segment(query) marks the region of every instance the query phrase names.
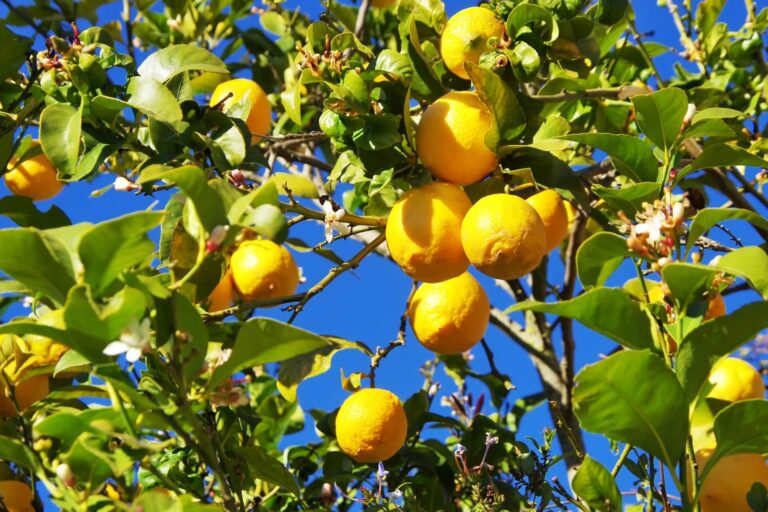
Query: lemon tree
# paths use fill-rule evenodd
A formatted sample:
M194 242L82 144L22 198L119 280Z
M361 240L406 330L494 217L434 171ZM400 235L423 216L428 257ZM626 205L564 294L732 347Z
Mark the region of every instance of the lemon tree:
M768 8L753 0L500 0L448 2L437 0L187 0L143 0L64 2L0 0L0 428L0 510L131 511L536 511L768 511L768 405L765 394L768 312L768 126ZM306 398L310 391L323 397L323 407Z

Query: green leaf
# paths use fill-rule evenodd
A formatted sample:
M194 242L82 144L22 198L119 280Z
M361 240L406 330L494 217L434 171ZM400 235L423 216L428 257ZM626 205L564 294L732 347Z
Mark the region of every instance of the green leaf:
M486 134L485 143L492 151L496 151L499 146L516 142L516 138L525 130L526 123L525 116L512 89L497 75L491 71L472 64L466 64L466 69L473 83L480 98L493 115L494 123L490 131Z
M727 456L750 453L763 454L768 453L768 429L765 428L768 423L768 401L761 399L752 399L733 403L724 408L714 418L714 433L716 440L716 449L700 473L700 481L703 482L719 460Z
M0 247L4 247L0 254L0 269L11 277L21 282L29 289L45 294L58 303L64 303L68 291L75 283L71 260L66 249L61 242L45 233L32 228L0 229Z
M768 302L757 302L745 306L725 316L719 317L703 323L688 333L680 344L676 360L676 371L685 391L688 401L692 402L696 399L712 368L717 361L753 338L763 329L768 327Z
M706 146L701 154L692 163L681 169L675 179L676 184L683 178L691 173L701 169L721 167L728 167L739 165L768 168L768 161L761 158L740 147L724 143L716 143Z
M80 151L81 137L82 110L74 108L67 104L55 103L45 108L40 116L40 138L43 151L57 170L60 178L64 179L76 173L78 159Z
M192 382L201 371L205 360L209 339L208 332L195 306L185 297L179 293L175 293L172 300L174 327L174 343L179 344L178 355L178 361L183 364L184 375L188 382ZM181 338L175 335L179 331L185 335Z
M302 70L297 83L293 85L293 89L282 92L280 96L284 109L294 123L303 127L303 122L301 112L301 99L302 89L305 84L314 83L321 83L322 79L317 77L309 68Z
M280 363L277 380L277 387L282 396L287 400L292 402L297 400L297 391L299 384L308 379L325 373L330 369L333 356L339 351L353 349L358 350L368 355L372 355L370 349L360 342L355 342L339 338L326 338L331 344L300 356L289 359Z
M0 199L0 214L9 218L20 227L34 227L40 229L53 228L72 224L65 212L53 204L48 211L44 212L39 210L32 199L24 196L7 196Z
M251 209L239 220L237 224L251 229L262 236L281 244L287 237L289 229L285 216L280 208L271 204L263 204Z
M762 295L765 300L768 300L768 253L761 247L752 246L738 249L722 256L715 266L719 269L736 276L742 277L756 290Z
M555 21L553 16L549 11L538 5L532 4L519 4L513 8L508 17L506 23L506 27L509 37L514 39L515 35L519 33L522 28L529 25L536 25L540 23L544 26L543 38L545 42L551 42L557 39L559 35L558 25Z
M688 101L685 92L679 88L671 87L650 94L634 96L631 100L634 106L638 125L647 138L658 147L666 152L670 151L679 132L688 107Z
M695 22L698 27L701 41L706 37L714 26L727 0L702 0L698 5L696 11Z
M403 45L405 52L410 59L413 70L411 85L412 94L419 98L433 103L447 91L435 74L422 50L415 17L412 16L408 22L410 28L409 37L403 40Z
M113 282L123 271L144 261L155 249L155 244L146 234L161 222L163 214L159 212L137 212L96 225L83 235L78 247L78 252L85 269L84 278L86 282L90 283L97 295Z
M197 166L188 165L176 168L170 168L160 165L150 165L143 170L137 182L141 185L161 180L175 184L182 189L194 205L201 222L209 234L216 226L226 224L226 213L220 197L208 184L205 172Z
M277 188L274 183L266 183L241 197L231 206L227 215L229 220L230 224L238 224L251 209L265 204L278 205L279 201Z
M688 229L686 253L683 259L687 259L698 238L715 225L727 220L744 220L749 222L760 229L768 230L768 220L764 217L757 213L749 210L737 208L704 208L698 212L692 221Z
M75 350L71 349L64 353L55 366L53 374L55 378L57 375L77 370L85 369L90 363L89 359L84 356Z
M573 400L575 413L585 430L605 435L614 440L625 442L642 449L659 458L670 468L675 468L680 457L684 452L688 431L688 408L682 388L674 374L661 357L647 350L639 351L621 351L599 362L586 367L577 374Z
M656 182L659 178L659 168L651 146L644 140L634 136L619 134L597 133L585 133L583 134L572 134L559 137L561 139L569 140L603 150L609 155L617 171L636 182Z
M15 75L25 60L27 51L31 50L32 39L18 35L7 28L5 23L0 23L0 39L3 43L0 47L0 82L4 82L6 79Z
M623 19L627 11L629 4L629 0L599 0L597 6L595 14L595 19L600 23L608 26L613 25Z
M646 202L652 202L659 197L660 186L655 183L648 183L644 182L633 185L626 185L619 189L607 187L597 184L592 186L593 192L612 208L616 211L622 211L631 218L639 211L642 210L642 204Z
M664 266L662 270L662 275L669 288L672 295L678 304L679 308L684 311L693 303L702 298L703 294L709 289L713 278L719 272L715 268L703 265L674 262Z
M744 113L738 110L728 108L714 107L712 108L708 108L697 111L693 117L691 125L704 120L715 119L729 119L745 117Z
M285 189L286 185L291 192L296 197L319 198L318 190L310 179L305 176L282 172L274 172L266 183L274 183L279 195L286 195Z
M617 288L599 288L587 292L571 300L552 303L528 301L515 304L506 310L505 314L518 311L532 311L563 316L574 319L591 329L616 341L627 348L638 349L653 347L652 321L649 315L638 302L634 301L625 290Z
M177 74L188 71L201 71L224 74L229 74L228 69L224 62L215 55L207 50L195 46L182 44L168 46L148 56L137 70L139 75L151 78L164 83Z
M38 469L38 460L34 453L24 444L14 439L4 436L0 436L0 460L18 465L28 469L34 472Z
M224 379L246 368L271 363L284 361L329 346L329 341L315 334L269 318L252 318L243 324L238 333L233 347L231 356L227 362L215 369L208 384L208 389L212 389Z
M577 496L586 502L594 511L621 512L621 495L614 479L606 468L601 464L587 455L573 478L572 487Z
M258 479L268 482L290 492L296 496L300 496L300 489L294 477L286 467L276 459L267 453L265 449L259 446L240 447L238 451L246 463L250 472Z
M579 247L576 257L577 271L580 279L585 289L602 286L614 272L630 254L627 245L626 239L619 235L608 232L599 232L589 238Z
M182 120L182 112L178 102L172 92L159 81L149 77L141 76L130 78L126 91L129 96L128 103L139 110L147 116L169 124L173 124Z

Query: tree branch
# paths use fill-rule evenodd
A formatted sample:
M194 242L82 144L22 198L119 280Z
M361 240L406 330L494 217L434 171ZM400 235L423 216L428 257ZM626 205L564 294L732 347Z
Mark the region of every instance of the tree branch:
M371 5L371 0L362 0L357 16L355 25L355 29L354 34L359 38L362 36L365 25L365 21L366 17Z
M614 88L604 88L588 89L580 91L565 91L558 94L546 95L527 95L528 98L536 101L549 103L573 100L600 99L605 98L609 98L613 99L617 98L622 88L616 87Z
M411 302L418 286L416 281L413 281L411 289L405 303L404 310L400 318L399 328L396 339L392 341L383 349L377 346L375 354L371 358L370 369L368 375L371 387L375 387L375 373L381 362L385 358L397 347L405 345L408 314Z

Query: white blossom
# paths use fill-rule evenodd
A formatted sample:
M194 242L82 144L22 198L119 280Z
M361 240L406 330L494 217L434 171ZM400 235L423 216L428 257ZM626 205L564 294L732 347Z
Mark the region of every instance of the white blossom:
M150 319L144 318L140 323L134 318L127 327L123 330L119 339L110 343L103 351L104 355L115 356L125 353L127 361L131 363L137 361L145 350L149 347L150 337Z
M639 235L644 234L648 234L648 242L655 243L663 238L662 227L666 221L666 217L664 213L660 211L658 211L644 222L636 225L635 228L635 233Z
M114 182L114 189L117 191L132 191L141 188L131 181L126 178L122 176L118 176Z
M334 229L341 234L347 234L350 230L348 226L340 222L341 220L346 214L345 210L342 208L335 210L331 200L327 200L322 203L322 207L325 213L325 221L324 233L326 242L331 244Z

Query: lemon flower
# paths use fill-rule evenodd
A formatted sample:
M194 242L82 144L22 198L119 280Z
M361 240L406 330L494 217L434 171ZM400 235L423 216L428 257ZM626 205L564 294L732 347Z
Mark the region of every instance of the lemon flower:
M119 339L112 342L104 348L103 353L109 356L116 356L125 353L127 361L131 363L137 361L145 350L149 347L150 337L150 320L146 317L140 322L134 318L122 332Z

